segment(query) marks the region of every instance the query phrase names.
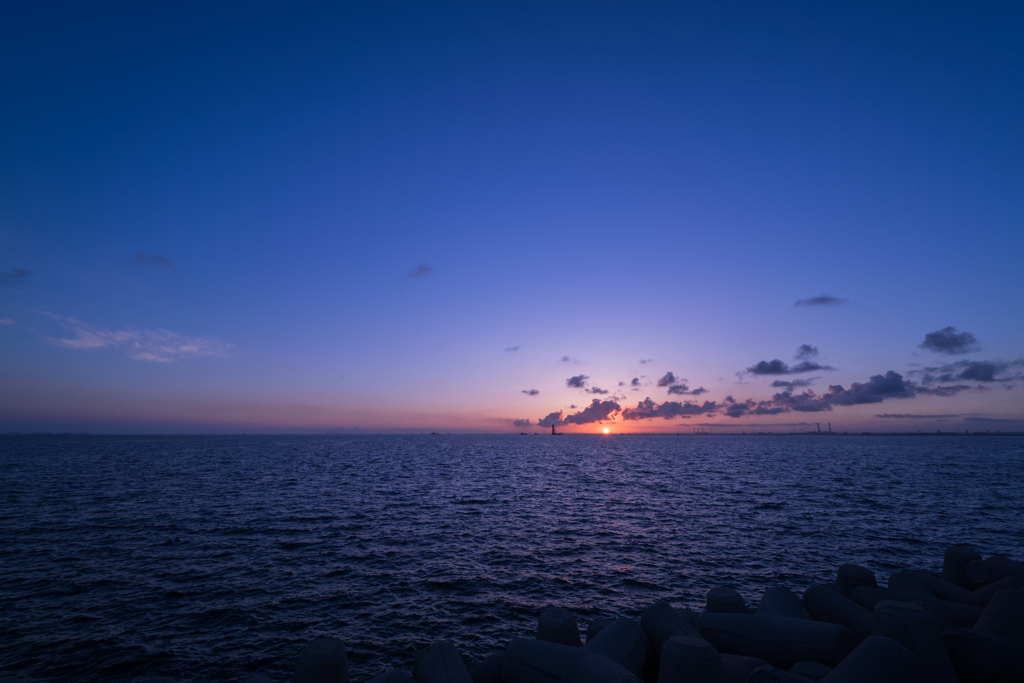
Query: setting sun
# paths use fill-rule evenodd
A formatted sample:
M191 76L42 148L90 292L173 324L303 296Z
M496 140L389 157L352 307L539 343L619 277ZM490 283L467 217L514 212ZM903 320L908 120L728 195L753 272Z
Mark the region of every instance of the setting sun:
M603 428L603 433L605 434L609 434L610 432L609 428L605 427L607 428Z

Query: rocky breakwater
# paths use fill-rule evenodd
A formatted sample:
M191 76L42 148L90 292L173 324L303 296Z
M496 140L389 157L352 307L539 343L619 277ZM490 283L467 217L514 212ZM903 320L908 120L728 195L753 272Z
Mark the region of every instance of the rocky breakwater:
M923 571L894 572L883 589L869 569L848 563L839 567L834 584L809 586L801 598L783 586L768 587L753 610L735 589L717 586L708 591L705 611L700 613L657 602L645 609L639 621L623 617L592 621L583 640L574 614L561 607L551 607L540 614L535 638L513 638L506 648L468 666L451 642L436 642L417 654L412 672L394 668L371 679L370 683L794 683L1023 683L1024 671L1024 564L999 555L985 559L969 547L953 546L946 551L941 575ZM349 683L345 645L337 638L322 637L311 641L298 656L292 683ZM272 683L258 673L246 683Z

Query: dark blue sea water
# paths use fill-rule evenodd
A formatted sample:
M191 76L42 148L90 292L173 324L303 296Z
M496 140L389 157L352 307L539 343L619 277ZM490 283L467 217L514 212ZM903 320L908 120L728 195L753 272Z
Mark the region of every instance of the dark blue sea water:
M436 639L452 639L468 659L479 657L534 628L539 611L553 603L574 609L582 625L599 616L634 615L657 598L699 609L710 586L733 585L753 604L765 586L779 582L799 592L812 583L830 581L840 562L865 563L884 579L895 568L939 568L946 545L967 542L986 554L1024 555L1024 437L715 436L134 437L0 437L0 671L46 681L121 680L160 674L187 680L238 680L257 670L286 682L300 646L318 634L336 634L348 643L353 681L367 680L386 666L410 667L415 652Z

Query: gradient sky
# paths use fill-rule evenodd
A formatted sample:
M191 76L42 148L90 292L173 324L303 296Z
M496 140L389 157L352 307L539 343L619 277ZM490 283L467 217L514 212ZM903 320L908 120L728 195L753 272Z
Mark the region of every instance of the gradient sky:
M11 3L0 11L0 431L186 432L381 429L536 431L554 421L565 431L689 431L694 425L785 429L821 421L839 429L996 431L1024 428L1024 10L1019 3L323 3ZM808 380L789 389L771 383Z

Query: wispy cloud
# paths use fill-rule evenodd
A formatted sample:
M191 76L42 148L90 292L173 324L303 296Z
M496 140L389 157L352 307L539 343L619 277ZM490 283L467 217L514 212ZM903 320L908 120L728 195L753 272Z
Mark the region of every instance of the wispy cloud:
M133 327L116 330L107 329L87 324L72 318L45 314L63 330L61 334L43 337L55 345L71 349L95 349L109 347L122 348L131 359L147 362L169 363L184 358L222 355L231 345L204 338L189 337L167 330L155 330Z
M559 359L558 363L575 364L581 363L576 358L568 356L569 355L565 355Z
M504 352L514 352L518 351L521 347L520 345L516 345L514 346L508 347L504 349Z
M821 294L821 295L797 300L794 305L799 306L833 306L848 304L848 299L833 296L829 294Z
M640 359L640 364L647 364L653 362L654 359Z
M886 413L882 414L877 414L873 417L885 419L944 419L960 417L960 414L895 414Z
M126 262L135 265L145 265L166 268L170 270L177 270L177 266L175 265L174 261L160 255L138 251Z
M409 272L407 277L410 279L418 279L430 275L435 272L435 269L427 263L424 262L419 264Z
M776 380L772 382L770 386L773 388L782 388L791 390L797 388L801 388L809 386L815 381L821 378L810 378L808 379L782 380Z
M531 396L534 396L539 395L539 391L535 389L531 389L527 390L522 390L521 393Z
M32 273L27 270L18 268L8 271L0 271L0 284L10 284L24 279Z
M979 348L975 335L969 332L959 332L953 325L939 330L925 334L924 340L918 347L934 352L950 355L956 355L970 352Z
M595 386L585 390L586 393L598 395L606 395L610 393L610 391Z
M15 320L9 318L3 317L5 318L0 318L0 325L5 325L12 326L17 324Z

